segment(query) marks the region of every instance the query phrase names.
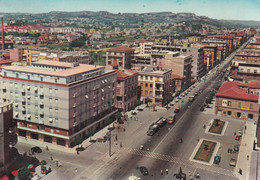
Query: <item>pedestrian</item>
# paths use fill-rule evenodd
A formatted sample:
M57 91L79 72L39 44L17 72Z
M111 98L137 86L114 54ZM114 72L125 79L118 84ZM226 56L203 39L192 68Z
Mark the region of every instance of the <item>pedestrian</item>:
M58 163L60 162L56 161L56 166L58 167L59 164Z
M242 169L239 168L239 174L242 175Z
M46 151L48 151L49 150L47 144L46 147Z
M204 130L206 127L205 123L203 126Z
M27 136L25 136L25 140L27 141Z
M236 132L234 132L234 136L236 136Z
M163 170L161 170L161 177L163 174Z
M245 131L247 128L247 126L245 126Z
M76 169L78 168L75 168L75 172L76 174L78 170Z
M122 142L120 142L120 148L122 148Z
M50 159L53 160L52 154L51 153Z
M166 174L168 174L168 169L166 169Z
M117 142L117 136L116 134L115 139Z
M247 155L247 160L249 160L249 155Z

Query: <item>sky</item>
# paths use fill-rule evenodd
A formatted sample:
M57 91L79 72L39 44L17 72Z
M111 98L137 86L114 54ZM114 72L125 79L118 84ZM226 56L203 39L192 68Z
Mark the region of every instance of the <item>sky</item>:
M256 20L260 21L260 0L0 0L0 12L15 12L38 13L54 11L107 11L113 13L126 13L124 12L133 13L160 12L165 11L176 13L181 12L189 12L194 13L201 16L207 16L211 18L220 19L245 20Z

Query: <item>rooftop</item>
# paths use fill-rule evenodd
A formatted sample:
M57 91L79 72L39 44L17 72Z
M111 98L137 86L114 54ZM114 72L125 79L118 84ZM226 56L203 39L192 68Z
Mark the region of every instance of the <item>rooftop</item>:
M3 70L7 70L24 72L28 73L41 74L55 76L65 77L77 74L86 72L91 70L105 68L102 66L97 66L85 64L80 64L77 66L73 67L72 64L73 63L68 63L52 61L39 61L32 64L38 64L54 66L62 67L66 67L68 69L61 70L49 69L45 69L29 66L26 67L22 66L9 66L3 67Z
M134 49L128 47L122 46L117 46L119 47L115 47L108 50L108 52L116 52L114 51L118 52L121 52L134 51Z
M228 82L224 83L216 94L217 97L224 97L234 99L238 99L242 100L253 101L258 102L258 95L248 94L246 90L241 88L240 86L247 86L247 84L234 81L232 82Z

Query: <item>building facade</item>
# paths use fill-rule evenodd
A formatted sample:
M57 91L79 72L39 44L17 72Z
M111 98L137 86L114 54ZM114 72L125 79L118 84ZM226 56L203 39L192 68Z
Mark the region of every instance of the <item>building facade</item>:
M41 141L57 144L69 147L75 136L87 137L90 130L95 131L104 126L104 120L115 112L116 84L116 72L111 70L105 70L104 67L72 63L66 63L51 61L33 62L31 66L24 67L20 66L9 66L3 68L0 80L1 88L1 96L8 98L14 101L14 117L18 122L18 132L20 136L31 138Z
M143 69L145 70L139 72L138 79L138 85L141 89L141 99L139 100L145 101L145 98L149 98L152 102L151 103L156 105L158 106L162 106L164 105L171 99L173 91L172 84L172 70L155 70L151 69Z
M10 100L4 99L0 99L0 153L0 168L6 165L11 162L12 156L11 147L13 147L17 142L17 136L15 132L16 128L16 121L13 120L13 110L12 103Z
M260 82L256 82L247 84L234 81L232 82L228 82L224 83L216 94L215 114L218 114L224 116L242 119L251 119L257 122L258 121L259 111L259 106L258 102L260 89Z
M129 47L120 46L118 47L112 48L107 51L106 56L106 65L117 65L122 68L129 69L131 68L131 61L133 58L134 53L134 49L128 48Z
M126 69L118 69L120 70L115 70L117 73L117 89L116 96L117 94L116 104L116 108L117 108L121 111L125 112L131 110L131 107L135 106L137 99L137 93L138 77L138 73L134 71Z

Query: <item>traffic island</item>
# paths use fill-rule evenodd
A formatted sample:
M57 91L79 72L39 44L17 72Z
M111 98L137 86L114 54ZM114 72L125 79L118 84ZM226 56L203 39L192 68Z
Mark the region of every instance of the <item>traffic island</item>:
M214 158L213 158L215 154L216 154L219 147L219 144L220 143L209 140L201 139L197 145L190 158L191 161L193 161L204 164L208 165L212 165L213 163Z
M210 123L210 126L207 128L205 133L214 135L223 136L227 126L228 122L220 120L221 119L212 119Z

